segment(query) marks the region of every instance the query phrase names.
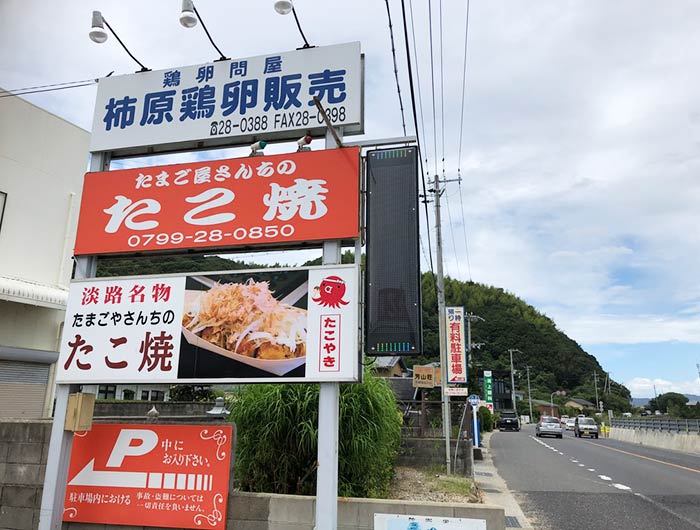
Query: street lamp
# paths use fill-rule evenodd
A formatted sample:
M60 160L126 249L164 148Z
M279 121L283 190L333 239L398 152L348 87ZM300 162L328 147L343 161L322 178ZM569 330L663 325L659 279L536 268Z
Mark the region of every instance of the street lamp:
M551 393L550 398L550 415L554 417L553 408L554 408L553 401L553 395L562 396L566 395L566 392L562 390L563 391L557 391Z
M286 15L291 12L295 18L296 24L304 42L304 45L301 49L311 48L314 47L309 44L304 34L302 29L296 12L293 4L292 0L278 0L274 2L274 8L277 13L281 15Z
M100 44L104 43L108 38L108 33L104 30L105 25L114 36L122 47L133 60L141 66L140 72L149 71L151 70L145 66L139 61L133 55L124 44L103 16L100 11L93 11L92 16L92 22L91 29L89 33L89 38L94 42Z
M200 21L203 29L210 42L219 54L220 58L216 61L221 61L228 60L214 42L202 18L194 5L193 0L182 0L181 14L179 20L181 25L186 28L191 28L197 25L197 22Z

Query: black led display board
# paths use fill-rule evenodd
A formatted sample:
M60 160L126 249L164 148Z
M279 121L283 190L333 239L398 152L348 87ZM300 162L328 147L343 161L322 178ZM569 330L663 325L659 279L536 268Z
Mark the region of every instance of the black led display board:
M405 355L418 355L422 353L421 290L419 252L418 181L418 168L417 147L371 150L367 155L367 195L366 294L366 354L370 356Z

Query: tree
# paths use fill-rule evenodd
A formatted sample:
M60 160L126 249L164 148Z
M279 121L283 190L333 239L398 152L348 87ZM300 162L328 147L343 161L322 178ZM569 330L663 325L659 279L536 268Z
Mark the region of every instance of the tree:
M193 402L208 402L213 401L216 397L216 392L212 389L212 385L175 385L170 387L170 397L171 401Z
M669 407L672 407L677 410L678 409L686 406L686 403L690 400L682 394L673 392L669 392L667 393L661 394L650 400L649 405L652 410L658 410L665 413L669 411Z

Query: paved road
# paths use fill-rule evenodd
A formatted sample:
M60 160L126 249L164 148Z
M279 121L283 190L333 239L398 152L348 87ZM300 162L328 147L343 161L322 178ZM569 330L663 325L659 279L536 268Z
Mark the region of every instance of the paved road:
M606 439L577 439L568 431L563 439L534 437L534 426L526 426L519 432L495 432L490 440L490 450L497 470L515 496L534 528L541 530L604 530L619 529L642 530L700 530L700 456L693 456Z

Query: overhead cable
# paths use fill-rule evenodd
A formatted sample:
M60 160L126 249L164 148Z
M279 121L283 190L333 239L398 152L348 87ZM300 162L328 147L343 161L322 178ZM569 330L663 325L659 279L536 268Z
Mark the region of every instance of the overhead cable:
M393 30L389 1L385 0L387 12L389 26L392 56L393 60L394 72L401 114L403 133L406 137L406 126L401 91L399 82L395 48Z

